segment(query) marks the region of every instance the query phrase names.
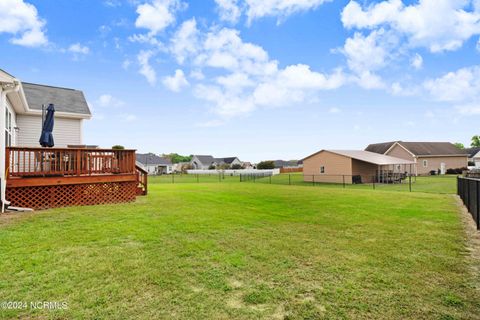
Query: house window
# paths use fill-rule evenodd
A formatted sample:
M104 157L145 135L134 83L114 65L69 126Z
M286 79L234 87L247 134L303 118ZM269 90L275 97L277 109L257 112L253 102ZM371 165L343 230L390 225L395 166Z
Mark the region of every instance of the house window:
M326 167L322 166L320 168L320 173L323 173L321 174L325 173L325 168Z
M10 146L12 146L13 136L12 114L7 108L6 108L5 111L5 145L9 147Z
M426 167L424 168L428 167L428 161L427 160L423 160L423 167Z

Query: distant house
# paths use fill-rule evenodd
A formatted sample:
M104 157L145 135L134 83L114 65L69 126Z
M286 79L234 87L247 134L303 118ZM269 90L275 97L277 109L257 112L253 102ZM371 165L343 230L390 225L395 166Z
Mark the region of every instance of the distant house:
M142 168L150 174L170 174L173 169L173 165L169 158L163 157L158 156L152 153L142 154L136 153L136 163Z
M407 174L414 171L415 162L408 160L362 150L322 150L303 159L303 171L304 181L308 182L327 183L343 183L347 184L358 183L385 182L385 183L400 182Z
M210 155L193 155L190 164L193 169L207 170L213 166L214 167L228 166L230 167L234 165L240 165L244 164L236 157L215 158Z
M371 144L364 150L372 152L409 160L413 161L417 164L415 173L419 175L427 174L430 172L440 170L443 174L449 169L462 168L467 167L468 161L468 155L453 144L448 142L414 142L394 141L391 142Z
M478 168L479 166L480 168L480 147L472 147L474 148L470 148L464 149L465 153L467 153L468 157L468 162Z

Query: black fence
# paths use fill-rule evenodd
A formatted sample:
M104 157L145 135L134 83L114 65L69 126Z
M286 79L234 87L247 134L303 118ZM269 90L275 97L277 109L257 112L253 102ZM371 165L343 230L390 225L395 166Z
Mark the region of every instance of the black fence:
M472 216L476 224L477 227L480 231L480 179L469 178L458 176L457 179L457 193Z

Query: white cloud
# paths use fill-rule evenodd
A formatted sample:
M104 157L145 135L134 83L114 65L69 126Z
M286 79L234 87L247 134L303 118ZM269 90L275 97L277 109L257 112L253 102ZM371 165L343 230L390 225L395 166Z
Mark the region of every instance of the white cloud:
M480 38L479 38L476 45L476 49L479 53L480 51Z
M451 102L474 101L480 102L480 66L472 66L474 67L463 68L453 72L450 72L438 78L429 80L424 83L424 86L430 93L435 100Z
M221 20L230 22L235 23L238 21L241 15L241 10L238 3L238 0L215 0L216 3L218 7L219 15Z
M386 0L363 9L357 1L350 1L342 12L342 21L345 27L363 29L388 28L407 38L410 47L426 47L432 52L438 52L458 49L472 36L480 34L480 11L470 9L472 0L421 0L416 4L405 6L401 0Z
M329 113L336 114L341 112L342 111L338 108L336 107L332 107L329 109Z
M171 40L171 51L175 57L178 63L182 64L188 56L194 54L198 49L198 31L196 25L196 20L193 18L184 22L183 22L179 29L175 33Z
M478 104L473 104L469 105L457 106L454 108L462 115L469 116L476 115L480 115L480 103Z
M143 75L146 78L150 85L155 85L156 81L156 73L155 71L150 64L150 59L153 55L153 51L147 50L149 51L146 51L142 50L137 56L138 64L139 62L140 68L139 73Z
M343 48L338 50L346 57L348 68L354 72L351 80L366 89L376 89L383 88L384 84L382 78L374 72L384 68L392 58L392 49L398 44L398 39L392 34L382 29L372 31L367 37L358 32L354 33L353 37L347 38Z
M45 45L49 42L48 41L44 31L45 21L39 17L36 7L34 5L27 3L22 0L2 0L0 3L0 33L9 33L15 35L10 41L14 44L30 47L35 47Z
M96 101L95 105L98 105L99 107L106 108L116 108L120 107L124 105L123 101L117 98L116 98L109 94L102 94Z
M69 46L68 51L73 52L71 53L85 55L89 54L90 50L87 46L83 46L79 43L76 43Z
M178 68L173 76L164 77L163 81L162 81L165 87L174 92L180 92L182 88L187 86L190 84L187 80L183 71L179 69Z
M422 68L423 66L423 58L420 54L416 53L414 57L411 60L411 66L416 69L418 70Z
M122 68L125 70L127 70L131 64L132 63L129 59L125 59L122 63Z
M121 114L117 117L119 117L121 121L126 122L132 122L137 120L137 116L133 114L125 113L123 114Z
M155 35L163 30L175 22L175 13L180 10L186 7L185 3L179 0L154 0L150 2L138 5L136 11L138 15L134 25L138 28L143 28L148 29L150 35Z
M315 9L322 4L332 0L244 0L246 8L246 13L249 22L262 17L270 16L279 17L279 19L283 19L290 15L298 12L310 10Z

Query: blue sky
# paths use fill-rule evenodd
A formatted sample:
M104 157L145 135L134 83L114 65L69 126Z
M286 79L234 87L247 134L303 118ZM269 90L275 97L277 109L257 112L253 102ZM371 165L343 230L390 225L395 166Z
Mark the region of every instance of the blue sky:
M393 140L469 142L472 135L480 133L480 1L454 0L390 1L300 0L206 0L202 1L168 0L43 1L35 0L1 0L0 5L0 45L3 69L26 81L82 89L94 113L93 119L86 122L84 132L86 143L109 147L117 143L144 152L194 154L235 155L246 161L301 158L320 149L360 149L370 143Z

